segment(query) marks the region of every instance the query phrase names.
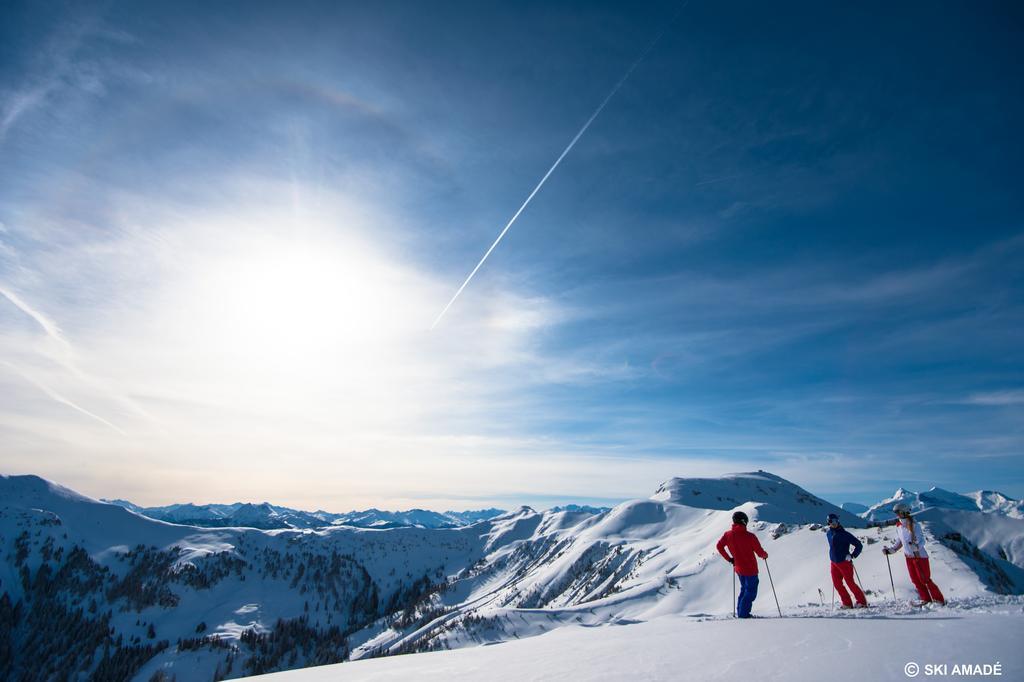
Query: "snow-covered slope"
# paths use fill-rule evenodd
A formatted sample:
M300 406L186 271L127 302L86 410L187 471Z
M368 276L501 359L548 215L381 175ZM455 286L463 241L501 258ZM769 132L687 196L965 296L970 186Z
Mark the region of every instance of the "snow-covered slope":
M1007 586L1004 592L1017 591L1010 586L1024 584L1024 520L1009 517L999 514L984 514L980 512L932 508L916 514L917 519L926 523L931 533L945 545L959 554L961 559L987 584L993 587L1001 585Z
M680 614L730 614L734 574L713 548L736 508L746 511L769 556L755 614L774 612L770 581L785 612L830 603L827 548L820 522L835 507L776 475L760 472L713 479L671 479L650 498L629 501L603 512L582 509L540 512L524 507L472 525L446 529L402 528L374 530L340 526L311 530L202 529L153 521L114 505L92 500L35 477L0 477L0 587L10 606L21 601L23 613L48 613L47 622L64 623L59 630L35 632L30 622L0 619L1 635L20 642L20 666L46 656L62 669L148 680L159 669L189 680L254 673L391 654L461 647L526 637L570 625L621 624ZM970 534L958 529L964 520L946 515L922 518L936 580L950 599L964 604L991 594L1024 592L1020 567L1019 520L972 512ZM879 603L892 599L886 560L879 550L893 531L851 528L867 545L856 567L870 600ZM898 601L911 599L913 587L895 563Z
M218 669L238 674L342 660L347 652L345 635L386 615L400 611L458 571L482 558L484 539L472 528L441 530L399 528L383 532L341 526L312 531L264 531L240 528L204 529L152 520L116 505L98 502L35 476L0 476L0 629L0 637L24 642L18 658L24 667L40 656L52 658L54 666L124 679L126 670L148 679L132 662L159 664L187 659L196 662L179 679L210 679ZM273 628L299 642L283 661L266 652L271 644L259 637ZM45 613L60 630L42 630L31 619L11 620L1 615L20 602L23 613Z
M900 488L890 497L870 507L860 515L864 518L877 521L892 518L892 507L897 503L908 504L915 513L925 509L937 508L998 514L1017 519L1024 519L1024 501L1015 500L995 491L978 491L961 494L934 487L926 491L920 493Z
M518 682L522 680L714 680L723 681L778 680L851 682L910 679L914 663L923 679L940 678L1021 679L1024 674L1024 650L1016 640L1024 619L1020 599L982 601L928 614L885 611L830 618L827 609L801 608L782 619L772 618L751 622L674 614L649 621L607 623L599 627L575 623L538 637L511 640L499 646L471 647L458 650L376 659L262 676L260 682L332 682L339 680L386 682L442 682L478 680L493 682ZM967 673L953 666L975 665Z
M164 545L191 535L195 529L153 521L115 505L103 503L36 476L0 476L0 513L16 511L41 521L58 521L61 528L91 553L101 552L115 545L128 547L140 544ZM6 540L10 531L11 516L5 515L1 526ZM10 584L5 580L0 589Z

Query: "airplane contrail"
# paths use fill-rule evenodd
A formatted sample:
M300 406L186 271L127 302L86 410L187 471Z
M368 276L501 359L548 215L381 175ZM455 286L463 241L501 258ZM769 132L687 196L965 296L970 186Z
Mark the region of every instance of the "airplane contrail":
M66 357L71 356L71 345L64 336L59 326L43 314L33 308L10 290L0 286L0 295L7 299L16 307L36 322L45 332L48 336L56 341L60 346Z
M114 392L83 372L73 360L74 350L58 324L43 313L37 310L9 289L0 285L0 297L6 298L11 303L38 324L49 338L53 339L60 346L60 352L51 358L69 371L78 379L93 388L108 394L124 404L141 416L149 420L162 433L166 433L157 420L132 399ZM123 434L122 430L73 403L65 399L48 388L40 386L42 390L55 399L103 422ZM35 380L25 377L30 381L39 385Z
M126 432L114 424L103 418L89 411L70 400L37 379L29 375L11 363L5 360L0 360L0 363L7 367L13 372L19 375L24 380L33 385L52 399L57 402L67 406L95 420L112 429L123 436L128 436Z
M493 251L533 198L540 190L547 180L626 81L658 43L688 3L684 3L673 17L643 51L614 86L572 139L504 227L495 240L435 320L431 326L431 331L435 328Z

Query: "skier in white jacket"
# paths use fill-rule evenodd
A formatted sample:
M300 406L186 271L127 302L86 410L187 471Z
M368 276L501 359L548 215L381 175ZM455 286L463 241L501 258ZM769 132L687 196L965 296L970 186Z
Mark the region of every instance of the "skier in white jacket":
M893 507L898 518L878 525L883 526L896 525L897 537L893 546L883 548L883 552L887 555L894 553L903 548L910 577L918 592L920 599L919 605L931 603L945 604L945 599L938 586L931 580L929 558L924 546L923 532L919 524L913 519L909 506L900 502Z

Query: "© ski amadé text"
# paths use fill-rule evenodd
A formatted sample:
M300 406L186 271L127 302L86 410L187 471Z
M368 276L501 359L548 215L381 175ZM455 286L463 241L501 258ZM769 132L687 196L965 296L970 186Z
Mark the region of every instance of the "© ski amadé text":
M914 662L908 662L903 669L907 677L917 677L920 673L927 677L931 676L944 677L960 676L964 677L973 676L1002 676L1003 672L1001 663L987 664L968 663L960 664L933 664L929 663L922 666Z

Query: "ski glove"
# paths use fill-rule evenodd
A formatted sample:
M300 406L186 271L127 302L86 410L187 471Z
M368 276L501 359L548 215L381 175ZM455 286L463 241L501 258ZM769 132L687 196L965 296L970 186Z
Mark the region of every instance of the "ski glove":
M892 554L892 550L890 548L886 547L882 548L883 554L888 555Z
M727 560L730 564L734 564L734 559L732 558L728 558Z
M846 558L846 561L852 561L853 557L852 555L848 554Z

